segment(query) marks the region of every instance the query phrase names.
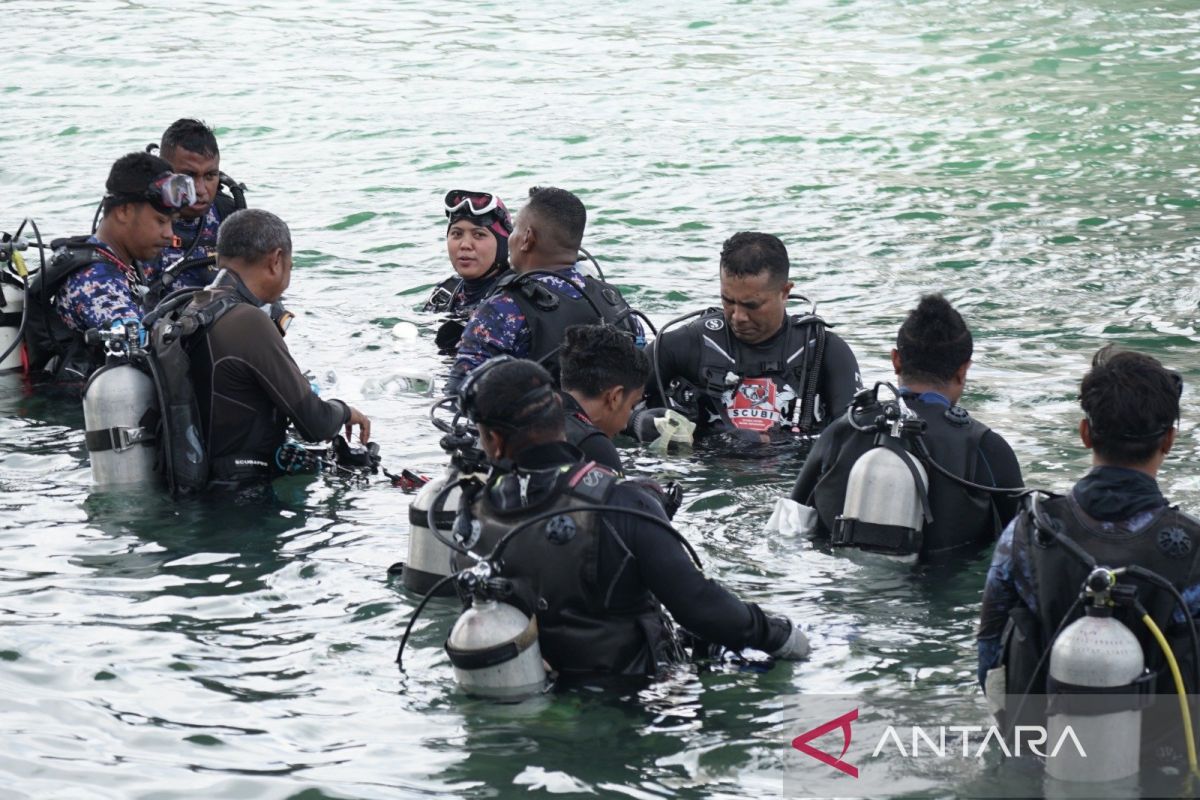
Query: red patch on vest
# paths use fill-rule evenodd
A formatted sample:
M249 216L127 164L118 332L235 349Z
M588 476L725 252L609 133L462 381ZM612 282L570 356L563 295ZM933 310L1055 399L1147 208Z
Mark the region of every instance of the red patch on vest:
M733 391L727 409L728 416L732 424L739 429L757 432L763 432L772 429L779 421L779 413L776 406L776 394L777 388L773 380L766 377L744 379Z

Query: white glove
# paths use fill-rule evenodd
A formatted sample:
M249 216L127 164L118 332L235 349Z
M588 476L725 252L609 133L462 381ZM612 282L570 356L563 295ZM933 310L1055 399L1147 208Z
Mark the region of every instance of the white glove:
M807 637L796 623L791 622L791 631L789 637L781 647L771 653L773 657L786 660L804 660L809 656L811 649Z

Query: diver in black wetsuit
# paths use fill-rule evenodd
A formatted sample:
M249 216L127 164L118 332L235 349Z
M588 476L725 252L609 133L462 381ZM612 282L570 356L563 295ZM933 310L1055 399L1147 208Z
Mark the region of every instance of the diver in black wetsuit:
M560 354L562 397L566 421L567 442L581 449L586 457L618 473L625 469L611 438L624 429L634 406L641 401L645 383L650 374L648 359L636 346L631 336L611 326L580 325L568 328Z
M804 633L786 618L766 615L756 604L744 602L701 573L668 527L663 510L653 495L584 460L581 452L566 442L560 400L548 371L531 361L511 360L485 366L463 383L459 403L478 428L480 443L494 467L486 483L467 495L455 529L472 532L468 544L477 552L489 552L507 530L558 502L596 503L641 512L662 520L661 525L617 510L570 514L575 523L561 523L555 530L570 532L553 540L536 533L511 539L500 573L514 583L513 604L537 618L540 649L547 663L562 676L651 675L681 655L663 605L679 624L706 641L736 649L755 648L785 659L805 659L810 649ZM464 557L456 554L456 570Z
M276 216L256 208L233 213L222 225L218 236L217 257L221 270L213 284L193 295L184 313L205 313L212 319L186 345L190 359L190 373L197 401L204 444L210 460L210 488L235 488L279 475L276 453L285 440L285 431L290 421L307 441L328 441L344 429L348 439L352 426L359 426L362 443L369 440L370 422L365 415L340 400L322 400L291 357L278 326L266 312L290 285L292 250L289 228Z
M455 274L438 284L423 307L423 312L444 313L450 318L438 328L436 343L441 353L453 352L473 310L488 294L509 268L508 240L513 228L512 218L501 199L491 193L451 190L444 198L444 208L448 223L446 238L448 254Z
M816 315L790 316L787 312L788 297L794 285L788 278L789 264L787 250L779 238L765 233L741 232L724 242L720 264L721 307L695 313L696 319L683 326L664 330L652 345L650 361L655 374L647 384L647 408L637 413L632 429L643 441L658 438L650 418L674 407L696 424L696 438L717 434L758 443L785 443L817 432L845 410L861 383L857 361L849 346Z
M1011 448L1001 436L970 416L958 403L962 396L973 349L972 336L960 314L940 295L926 295L899 328L892 358L904 404L924 420L926 427L922 435L934 461L967 481L994 487L1022 487L1021 469ZM939 473L930 470L928 496L933 519L924 526L920 557L992 542L1017 511L1018 501L1015 496L967 490ZM804 464L792 492L792 500L817 509L819 520L815 534L828 538L845 504L849 475L857 459L875 446L875 433L858 432L845 416L834 421L821 435ZM861 413L863 419L874 417L869 409Z

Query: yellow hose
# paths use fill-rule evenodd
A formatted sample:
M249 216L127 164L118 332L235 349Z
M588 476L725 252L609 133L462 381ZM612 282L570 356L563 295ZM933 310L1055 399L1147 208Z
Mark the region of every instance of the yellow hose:
M14 250L11 255L12 263L18 275L22 277L27 277L27 269L23 257L20 252Z
M1194 776L1200 777L1200 766L1198 766L1197 755L1188 700L1181 673L1174 654L1163 633L1148 614L1143 614L1142 620L1159 644L1165 656L1170 669L1177 693L1182 717L1187 748L1187 755L1190 773Z

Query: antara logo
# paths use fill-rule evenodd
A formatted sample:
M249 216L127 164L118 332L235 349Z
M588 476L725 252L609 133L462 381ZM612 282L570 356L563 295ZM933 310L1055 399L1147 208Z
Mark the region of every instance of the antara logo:
M1083 746L1071 726L1065 726L1052 748L1043 749L1048 743L1049 735L1045 727L1037 726L1015 726L1012 748L997 726L984 727L976 725L925 727L911 726L909 730L911 747L906 749L905 740L894 726L888 725L880 737L870 757L875 758L889 748L902 758L938 757L943 758L955 756L959 748L948 744L947 732L951 742L957 738L961 743L961 755L965 758L983 758L985 753L994 746L1007 757L1020 757L1024 751L1045 758L1055 758L1064 747L1072 747L1081 758L1088 757ZM852 723L858 719L859 709L855 709L808 731L792 740L793 748L854 778L860 777L858 767L843 760L852 742ZM840 754L836 757L812 746L810 742L836 730L841 730L843 744ZM985 734L980 744L973 751L969 737L972 734Z
M858 768L842 760L852 741L851 723L858 718L858 708L821 725L796 737L792 742L792 747L855 778L859 775ZM843 734L843 747L840 755L836 758L825 752L810 746L807 742L825 735L836 729L841 729Z

